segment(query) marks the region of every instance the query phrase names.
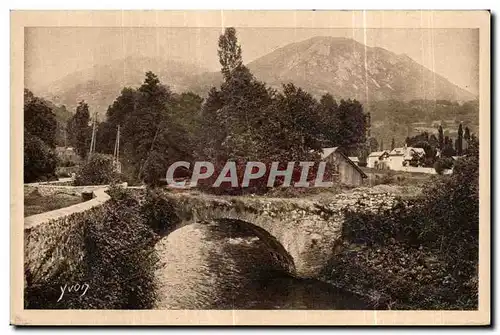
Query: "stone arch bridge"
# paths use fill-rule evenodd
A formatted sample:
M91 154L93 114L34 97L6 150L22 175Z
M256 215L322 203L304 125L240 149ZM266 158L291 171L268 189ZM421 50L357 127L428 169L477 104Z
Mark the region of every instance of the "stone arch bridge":
M187 193L167 194L168 199L172 201L181 220L179 227L195 222L222 219L241 220L257 227L259 231L265 231L278 242L292 259L294 266L294 275L304 278L317 277L333 254L336 247L341 242L342 216L342 211L340 207L335 208L323 206L315 201L301 199L252 197L218 197L206 195L196 195ZM261 239L266 237L261 234Z

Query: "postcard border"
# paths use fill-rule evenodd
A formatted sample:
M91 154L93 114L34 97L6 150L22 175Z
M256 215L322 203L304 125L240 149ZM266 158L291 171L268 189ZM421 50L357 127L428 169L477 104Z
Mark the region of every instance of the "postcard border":
M17 325L486 325L490 323L490 165L490 114L490 11L484 11L272 11L221 11L11 11L11 222L11 323ZM337 28L479 28L480 44L480 186L479 311L309 311L253 311L235 310L231 311L199 310L140 311L92 310L23 310L23 183L22 169L23 132L24 42L24 27L46 27L50 26L111 27L117 26L150 27L223 27L227 26L244 27Z

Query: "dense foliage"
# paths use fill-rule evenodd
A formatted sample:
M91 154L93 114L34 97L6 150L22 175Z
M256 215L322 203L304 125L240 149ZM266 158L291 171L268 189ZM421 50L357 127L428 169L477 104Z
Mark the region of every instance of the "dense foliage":
M397 146L401 146L407 136L413 136L425 131L432 132L438 125L442 125L443 136L450 136L457 137L456 131L460 122L472 129L477 129L479 122L479 104L478 100L468 101L461 103L443 100L422 100L400 101L393 100L379 101L374 100L366 103L364 107L366 111L370 113L373 123L372 134L379 142L383 140L385 143L389 143L394 136Z
M93 154L80 168L76 175L74 182L75 185L108 185L114 182L116 182L119 178L118 174L115 169L112 156L108 155L100 154Z
M123 309L148 309L152 307L155 292L153 277L154 269L157 259L154 249L156 238L155 234L144 222L140 214L140 207L138 203L128 197L120 200L113 200L106 206L101 216L85 224L86 250L86 265L92 272L88 280L92 291L89 296L85 296L82 303L88 304L88 308Z
M25 131L24 136L24 182L27 183L41 181L46 181L55 179L55 171L57 164L57 158L53 150L39 138L30 134L29 132Z
M156 234L165 235L169 233L176 228L180 221L179 217L176 214L173 204L161 194L161 191L152 190L148 190L141 206L141 215L146 223Z
M89 152L91 140L92 132L90 125L90 114L88 104L83 101L80 101L75 113L68 121L67 128L69 143L74 147L76 152L81 158L85 159Z
M120 148L122 148L120 158L125 171L129 172L129 178L142 180L149 184L154 185L158 183L160 178L164 178L168 164L180 160L192 160L196 141L195 136L199 130L198 126L199 112L202 100L199 96L191 93L176 94L171 92L169 88L161 83L155 74L148 72L144 82L137 90L130 88L124 88L118 98L108 109L106 116L106 121L99 125L96 150L105 153L113 153L118 126L121 126Z
M33 282L33 273L26 272L25 308L34 309L150 309L154 307L155 293L154 273L158 259L154 247L161 235L173 228L179 221L168 201L156 194L148 194L142 203L125 190L118 187L113 187L108 191L112 199L101 207L71 217L73 225L66 238L71 240L69 247L79 249L78 254L84 255L82 259L43 260L59 262L61 266L48 277L41 281ZM65 285L71 286L78 284L80 288L88 284L88 289L82 296L83 288L77 292L69 292L67 287L63 298L59 301L61 289ZM65 261L78 262L72 268L68 267Z
M35 96L28 90L24 90L24 183L49 180L55 178L55 170L57 163L57 158L54 151L56 143L56 134L57 122L52 109L46 101Z
M458 127L457 138L454 145L452 138L444 135L442 126L438 126L438 135L427 133L426 131L412 137L407 137L405 143L407 146L424 149L425 153L424 157L418 157L415 162L411 162L416 166L437 167L440 171L451 168L453 164L452 156L461 156L468 153L468 147L474 145L475 137L471 135L468 127L465 128L465 138L464 135L463 126L461 122Z
M408 309L475 309L478 303L477 276L479 237L479 185L478 176L479 170L477 146L474 146L467 157L461 158L455 165L453 175L436 177L425 189L422 197L411 201L401 201L393 209L381 211L377 214L347 211L342 234L352 245L345 248L333 261L328 278L342 286L352 289L361 289L383 299L384 303L380 308Z
M120 141L122 167L132 178L140 180L151 186L159 185L165 176L168 166L175 161L206 160L221 168L227 160L235 161L237 165L250 161L259 161L269 164L273 161L283 162L305 160L318 160L315 154L323 146L344 146L347 151L357 155L366 140L366 131L369 120L358 101L344 100L337 103L333 97L327 94L318 101L313 96L292 84L284 84L281 92L269 88L265 83L258 81L243 63L241 47L238 42L234 28L228 28L220 37L218 54L224 80L220 88L212 87L205 100L192 93L175 94L151 72L147 72L144 83L137 89L124 88L120 95L108 109L105 121L98 126L97 150L109 154L113 152L118 125L122 131Z
M441 174L447 169L452 169L454 164L454 160L451 158L447 157L443 157L436 160L435 164L434 162L434 167L435 171L439 174Z

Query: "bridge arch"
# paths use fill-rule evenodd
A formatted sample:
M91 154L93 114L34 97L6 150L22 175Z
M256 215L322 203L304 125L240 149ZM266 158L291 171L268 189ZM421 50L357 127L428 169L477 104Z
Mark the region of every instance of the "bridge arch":
M322 209L318 207L316 203L299 199L242 198L230 198L212 197L205 195L198 195L177 193L168 195L181 220L179 227L196 222L215 220L237 220L251 225L256 233L272 237L272 239L267 238L266 241L274 240L273 248L284 249L286 255L290 257L295 269L294 273L297 277L306 278L313 278L318 276L332 256L336 247L340 241L342 219L340 211L337 215L326 217Z

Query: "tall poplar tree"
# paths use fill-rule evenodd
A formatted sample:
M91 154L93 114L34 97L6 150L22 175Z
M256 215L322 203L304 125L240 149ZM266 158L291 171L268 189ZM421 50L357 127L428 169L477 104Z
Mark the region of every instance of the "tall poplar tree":
M461 156L463 152L463 130L462 123L460 123L458 130L458 134L456 146L455 145L457 155Z
M90 124L90 116L89 107L87 103L83 100L79 102L79 103L73 116L68 122L68 133L70 140L70 142L74 147L77 154L84 159L87 157L89 150L91 139L92 134L92 130Z
M221 71L226 81L229 79L233 70L239 67L243 64L242 60L242 56L241 47L238 43L236 35L236 31L234 27L225 28L225 32L219 37L218 46L219 47L218 52L219 60L222 67Z
M444 149L445 144L444 139L444 135L442 126L440 125L438 129L438 135L439 149L442 150Z

